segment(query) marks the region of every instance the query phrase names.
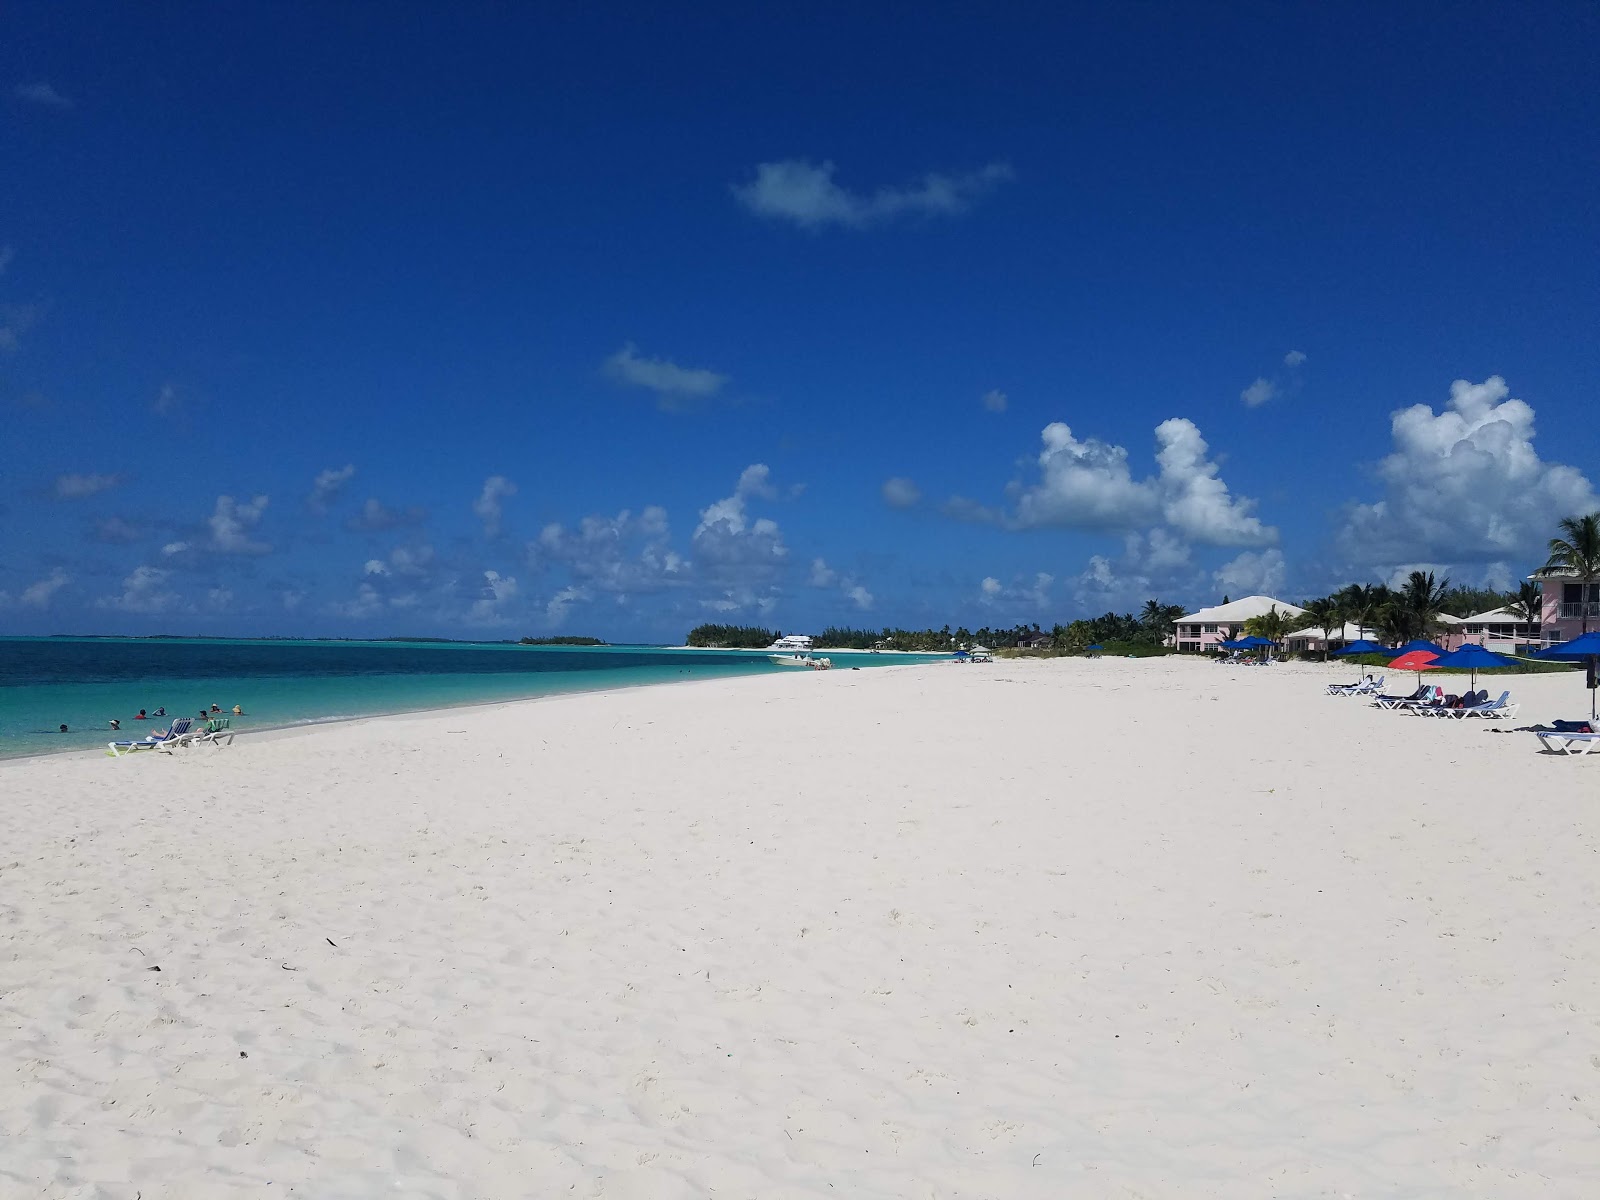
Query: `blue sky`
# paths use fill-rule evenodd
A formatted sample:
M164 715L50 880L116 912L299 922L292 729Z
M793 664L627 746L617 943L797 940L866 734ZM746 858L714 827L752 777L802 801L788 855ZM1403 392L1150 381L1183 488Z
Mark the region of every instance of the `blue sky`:
M837 6L756 17L746 8L216 4L121 8L53 3L8 5L0 32L0 631L603 636L668 641L708 618L806 631L828 623L1009 625L1268 590L1289 600L1421 565L1498 586L1534 566L1558 518L1592 508L1600 361L1598 14L1592 6L1022 6L1004 14L933 8L914 21Z

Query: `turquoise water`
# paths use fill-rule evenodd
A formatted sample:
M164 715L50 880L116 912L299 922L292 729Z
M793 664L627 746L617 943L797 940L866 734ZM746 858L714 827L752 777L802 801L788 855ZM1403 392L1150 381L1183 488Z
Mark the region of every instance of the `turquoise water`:
M760 653L687 651L650 647L571 648L473 644L271 641L202 639L0 638L0 757L103 746L113 738L141 738L167 721L133 719L141 708L152 714L163 705L169 717L194 715L215 703L229 714L236 704L246 711L233 725L240 731L356 717L622 687L721 677L787 673ZM828 651L836 667L893 665L935 660L942 656L875 655ZM121 732L109 730L111 718L121 719Z

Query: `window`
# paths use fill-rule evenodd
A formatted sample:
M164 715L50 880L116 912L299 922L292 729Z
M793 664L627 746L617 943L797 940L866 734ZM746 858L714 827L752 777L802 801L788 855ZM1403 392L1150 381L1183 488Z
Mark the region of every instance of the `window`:
M1214 624L1208 624L1203 626L1203 633L1210 634L1215 634L1217 631L1217 626Z

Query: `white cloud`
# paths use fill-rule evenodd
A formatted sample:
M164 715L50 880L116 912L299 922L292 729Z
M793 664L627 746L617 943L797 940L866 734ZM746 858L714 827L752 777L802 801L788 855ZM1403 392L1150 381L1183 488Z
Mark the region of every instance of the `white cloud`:
M915 506L921 498L921 492L911 479L903 477L891 477L882 486L882 495L885 502L892 508L905 509Z
M1278 533L1251 514L1255 501L1233 496L1208 457L1208 447L1195 424L1185 418L1171 418L1156 428L1158 475L1143 479L1133 478L1126 448L1090 439L1078 440L1066 424L1053 423L1042 432L1044 447L1037 459L1041 479L1031 487L1019 487L1015 514L1009 518L956 497L945 507L948 514L969 519L991 519L1018 529L1054 527L1123 532L1162 522L1191 539L1209 545L1255 545L1275 542Z
M1284 355L1284 364L1291 369L1296 368L1302 365L1306 362L1308 357L1305 353L1298 350L1291 350Z
M1278 549L1270 548L1260 552L1245 551L1213 572L1213 581L1218 591L1236 598L1246 595L1276 595L1284 585L1286 570L1284 557Z
M123 481L124 477L118 474L82 474L70 473L57 476L54 482L54 493L60 499L74 499L88 497L119 486Z
M353 619L365 619L379 614L384 611L384 602L381 594L370 582L363 582L358 588L355 598L350 601L331 605L332 610L337 614Z
M997 162L971 173L956 175L931 173L906 186L881 188L870 195L851 192L834 181L835 165L830 160L816 164L801 158L758 164L753 180L733 186L734 197L746 208L761 216L790 221L812 230L834 225L861 230L905 215L955 215L964 212L1000 184L1015 177L1009 165Z
M173 414L179 409L181 402L177 388L172 383L164 383L151 403L151 410L159 415L166 416Z
M507 618L503 610L518 593L518 583L514 577L504 576L493 570L485 570L483 574L484 584L479 597L473 604L468 614L469 620L479 624L502 624Z
M473 505L473 511L483 523L486 535L493 538L499 534L502 514L503 500L517 494L517 486L503 475L491 475L485 481L479 496Z
M165 544L162 548L161 552L163 556L170 557L181 554L190 549L190 544L185 541L175 541Z
M259 494L247 502L238 502L232 496L223 495L218 497L213 514L207 521L211 531L210 548L220 553L250 555L259 555L269 553L272 546L251 539L250 533L259 522L268 502L268 496Z
M357 471L353 464L347 464L341 468L331 468L321 471L315 478L312 489L306 500L307 507L317 513L324 513L343 491Z
M754 464L743 470L732 495L714 502L700 513L701 520L693 535L694 556L707 578L725 584L731 582L746 586L758 583L770 583L787 558L788 551L777 523L769 518L752 518L748 511L748 501L753 498L772 499L776 494L770 483L770 470L765 464Z
M1264 377L1258 377L1255 381L1240 393L1240 398L1245 405L1252 408L1262 406L1277 397L1278 391L1277 385Z
M149 566L139 566L123 580L123 590L120 595L103 597L97 602L98 607L136 613L156 614L178 610L183 607L179 595L167 587L170 572Z
M602 369L605 375L619 383L649 390L656 394L658 406L667 411L677 411L690 401L711 398L727 383L728 377L705 368L684 368L668 360L639 357L633 343L629 343L604 362Z
M856 585L845 588L845 595L862 611L870 610L874 603L874 598L871 592L861 585Z
M396 546L389 555L389 565L395 574L412 578L419 578L427 575L432 569L435 556L435 551L431 545L424 543L414 547Z
M828 566L824 559L819 557L812 560L808 582L812 588L831 588L838 580L838 573Z
M648 506L636 516L626 509L615 517L591 516L583 518L573 531L556 522L546 526L528 549L530 560L537 566L553 563L564 565L576 581L585 588L618 596L657 592L689 582L692 563L671 548L667 512L659 506Z
M376 576L381 577L390 575L390 570L387 564L378 559L369 559L365 564L363 571L364 576Z
M48 575L23 589L13 602L19 605L43 610L48 608L55 593L70 583L70 577L60 566L51 570ZM11 597L6 593L0 591L0 605L12 603Z
M426 510L413 506L402 509L391 509L375 498L367 498L359 513L346 521L346 528L358 532L381 532L403 527L419 525L427 518Z
M979 591L979 602L986 607L1025 608L1043 610L1048 608L1051 602L1050 591L1055 579L1050 573L1036 572L1031 582L1014 581L1011 586L1004 585L996 577L986 577L981 581Z
M141 540L145 533L141 528L119 516L112 516L96 520L92 534L93 540L106 544L129 544Z
M993 413L1004 413L1008 406L1008 397L1005 392L997 389L992 389L984 394L981 399L981 403L986 410Z
M234 593L226 587L215 587L207 590L207 607L212 610L220 612L232 610L234 606Z
M554 627L564 620L573 604L586 601L590 598L590 594L584 587L568 586L556 592L547 603L545 611L547 622Z
M73 101L59 92L49 82L39 82L19 84L13 89L14 96L23 102L42 107L64 110L73 108Z
M1537 563L1544 561L1546 544L1561 518L1596 511L1600 504L1587 477L1575 467L1542 461L1535 449L1535 412L1525 401L1511 398L1505 381L1496 375L1481 383L1454 381L1446 407L1437 413L1424 403L1392 413L1393 450L1377 467L1385 491L1382 500L1350 508L1338 537L1339 546L1352 561L1369 567L1422 561L1442 564Z

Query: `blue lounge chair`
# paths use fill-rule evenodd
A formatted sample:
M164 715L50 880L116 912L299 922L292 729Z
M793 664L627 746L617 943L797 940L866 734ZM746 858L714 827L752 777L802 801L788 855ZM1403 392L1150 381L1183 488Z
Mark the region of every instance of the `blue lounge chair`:
M113 741L108 743L111 756L120 756L133 753L141 749L170 748L186 742L195 735L191 732L194 718L180 718L173 721L169 729L142 739L125 741Z

